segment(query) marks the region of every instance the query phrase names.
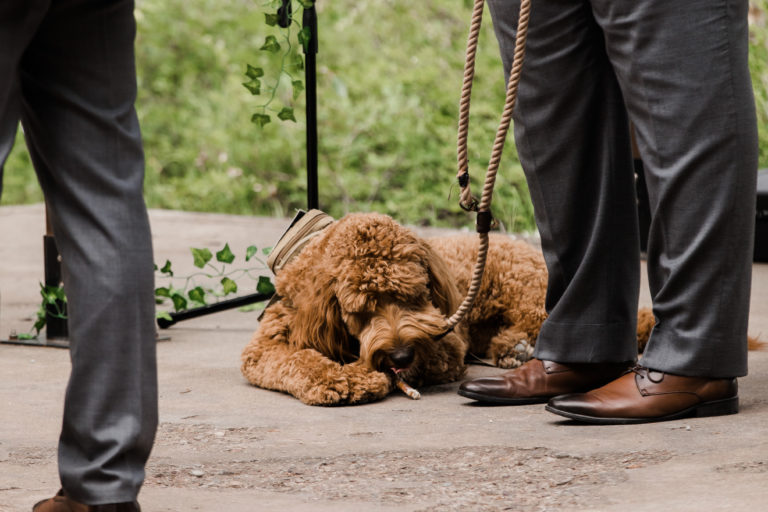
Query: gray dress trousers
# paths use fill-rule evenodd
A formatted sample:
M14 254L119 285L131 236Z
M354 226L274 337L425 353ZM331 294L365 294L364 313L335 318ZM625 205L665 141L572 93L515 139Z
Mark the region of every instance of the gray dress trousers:
M0 171L21 120L30 154L50 208L53 229L62 258L64 285L68 298L71 374L67 389L59 448L59 468L63 490L74 499L89 505L133 501L139 492L157 426L157 387L153 287L153 261L150 231L142 190L144 163L140 132L134 106L136 87L134 56L135 23L132 0L3 0L0 4Z
M565 363L633 360L636 356L635 332L639 282L639 243L633 168L628 125L633 122L645 169L652 215L647 262L656 326L641 362L645 367L680 375L719 377L743 376L747 371L747 332L754 232L757 156L756 116L747 60L748 49L747 0L533 0L527 47L514 119L517 148L528 182L549 274L546 309L550 312L537 343L535 357ZM488 0L507 75L512 64L519 0Z

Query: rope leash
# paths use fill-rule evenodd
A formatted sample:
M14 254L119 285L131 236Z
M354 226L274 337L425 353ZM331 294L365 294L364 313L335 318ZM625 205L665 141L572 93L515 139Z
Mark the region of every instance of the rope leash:
M489 243L489 232L493 221L490 208L496 177L505 141L511 122L512 114L517 98L517 93L524 57L530 11L530 0L521 0L514 54L514 59L508 82L504 108L493 146L491 157L489 162L482 194L479 202L472 196L470 188L467 142L471 93L474 75L476 53L485 0L475 0L468 39L459 111L457 150L458 170L457 179L461 188L460 206L465 210L477 212L476 228L480 241L477 258L466 297L455 313L447 321L447 334L464 318L471 308L478 294L486 263Z

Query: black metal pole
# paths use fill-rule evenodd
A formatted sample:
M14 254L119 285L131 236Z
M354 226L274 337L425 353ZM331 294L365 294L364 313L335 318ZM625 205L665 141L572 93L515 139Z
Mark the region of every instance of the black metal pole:
M318 151L317 118L316 73L316 54L318 53L317 18L316 10L314 5L303 10L303 26L309 29L309 40L304 48L305 56L305 81L306 103L306 126L307 180L307 187L308 209L314 209L319 208L318 188Z
M55 288L61 286L61 267L55 239L52 235L46 234L43 239L44 259L44 282L46 286ZM56 305L50 304L46 304L46 334L48 338L68 338L68 323L66 318L61 318L56 314L56 310L66 311L66 305L58 300Z
M273 294L267 294L258 293L222 301L213 304L197 308L190 309L176 313L170 313L171 320L164 318L158 318L157 323L159 327L164 329L169 327L180 321L186 320L230 309L268 300L272 297Z
M62 277L60 255L55 240L51 223L47 201L46 204L46 232L43 239L44 261L44 286L57 287L61 286L62 281ZM46 334L47 338L68 338L68 323L66 318L61 318L56 315L56 309L66 312L66 304L58 301L56 305L50 304L46 305Z

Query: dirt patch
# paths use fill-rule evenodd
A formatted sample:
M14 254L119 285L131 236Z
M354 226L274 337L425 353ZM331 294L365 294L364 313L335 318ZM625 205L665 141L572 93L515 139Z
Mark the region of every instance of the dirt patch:
M753 461L749 462L744 462L722 465L715 468L715 471L722 473L768 473L768 461Z
M195 452L215 450L228 453L245 451L264 439L269 429L253 427L231 428L221 428L210 425L200 424L189 424L161 423L156 434L155 446L173 447L184 451Z
M8 452L7 456L0 456L0 462L4 462L8 461L12 464L24 465L28 466L42 464L55 463L57 458L57 452L56 448L28 447L20 447Z
M589 502L595 486L612 485L627 480L627 471L664 462L673 455L668 451L634 452L583 457L542 448L524 449L494 446L468 446L448 449L416 451L386 451L326 457L294 457L263 459L245 459L197 464L178 464L168 459L154 458L147 468L146 486L185 488L234 489L255 489L292 494L302 494L316 500L351 500L393 505L429 503L421 512L466 511L537 511L576 508ZM223 429L202 425L163 425L157 441L194 450L219 445L230 452L260 439L264 432L257 429Z

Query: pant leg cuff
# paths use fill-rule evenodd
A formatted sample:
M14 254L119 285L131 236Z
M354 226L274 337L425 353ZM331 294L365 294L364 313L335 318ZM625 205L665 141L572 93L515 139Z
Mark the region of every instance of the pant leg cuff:
M640 362L643 366L656 370L677 375L716 378L729 378L745 376L747 372L747 357L748 347L746 335L742 336L735 335L731 338L721 339L687 337L656 327L653 332Z
M552 322L547 320L542 326L534 351L534 358L564 363L604 363L636 361L638 352L635 325L626 323L604 324L565 324Z

